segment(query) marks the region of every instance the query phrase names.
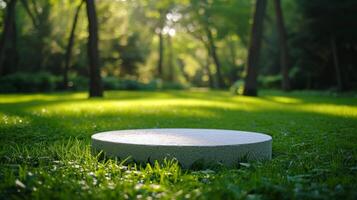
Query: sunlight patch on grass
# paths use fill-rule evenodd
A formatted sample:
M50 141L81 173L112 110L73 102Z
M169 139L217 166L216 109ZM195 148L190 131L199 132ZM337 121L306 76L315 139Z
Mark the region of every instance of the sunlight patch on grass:
M308 104L304 105L298 105L296 109L308 112L312 112L316 113L332 115L334 116L349 117L357 118L357 107L355 106L340 105L322 104Z
M28 95L1 95L0 103L24 103L32 101L39 101L48 102L48 104L37 103L33 105L29 105L24 111L29 112L37 116L48 116L61 114L64 115L79 115L84 113L93 115L98 114L108 114L117 112L136 113L168 113L179 114L183 116L192 116L213 117L215 113L214 109L235 110L250 112L260 112L277 109L282 109L295 112L305 112L323 114L335 116L357 117L357 107L350 105L343 105L327 104L308 102L304 103L302 99L288 96L274 96L270 95L261 97L230 96L229 94L218 91L213 93L208 99L206 92L199 92L188 95L183 92L157 92L153 93L145 92L122 92L108 91L104 99L87 99L85 93L74 93L52 94L46 95L42 94Z
M214 115L214 112L203 108L230 109L239 109L247 111L253 111L255 107L241 104L227 102L190 99L166 99L162 100L158 99L143 99L141 100L106 100L102 101L98 100L91 100L72 102L62 102L44 106L40 105L31 107L28 111L33 113L46 115L47 114L61 114L63 115L80 114L88 113L97 114L121 112L133 112L131 113L140 112L165 112L172 113L177 112L181 115L188 116L192 114L196 116L208 117Z
M23 103L33 101L49 101L62 100L66 100L71 99L69 100L79 99L83 99L87 98L87 94L83 92L79 92L81 93L67 93L41 94L12 94L0 95L0 104L9 103Z
M290 97L282 96L265 96L267 97L263 97L273 101L277 102L275 103L291 104L295 104L302 103L302 100L300 99Z

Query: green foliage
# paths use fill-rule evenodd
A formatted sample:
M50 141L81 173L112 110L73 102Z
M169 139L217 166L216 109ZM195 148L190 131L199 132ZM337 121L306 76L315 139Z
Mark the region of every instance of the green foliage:
M281 86L282 76L280 75L272 75L268 76L259 76L258 79L258 83L260 87L267 89L274 89L272 88L279 89Z
M77 75L73 76L73 74L70 78L69 84L69 88L72 90L77 91L81 91L86 90L88 89L88 85L89 81L87 77Z
M153 80L147 83L142 82L132 79L119 79L115 77L107 77L103 78L103 84L105 89L110 90L138 90L151 91L165 89L171 89L175 90L186 89L187 87L182 84L175 82L170 82L158 80Z
M215 91L206 92L198 91L142 92L121 92L106 92L104 99L88 99L86 92L19 95L0 95L0 199L54 199L151 199L341 199L355 199L357 195L357 134L357 104L355 98L350 95L335 96L328 93L314 92L297 92L283 93L276 91L262 91L259 98L232 95L227 92ZM213 128L263 132L273 136L273 159L267 162L239 163L234 169L217 166L207 169L198 162L195 170L181 169L176 160L143 165L107 158L102 154L91 153L90 136L96 132L121 129L150 128L179 127L204 128Z
M129 36L128 36L126 45L118 46L119 50L121 62L121 74L124 75L137 75L137 70L138 64L143 63L145 60L147 53L148 50L143 47L141 43L140 38L138 33L135 33Z
M243 94L244 84L244 80L239 80L235 82L234 83L230 88L230 92L235 95L237 95L235 94L241 95Z
M338 61L338 67L341 73L342 85L343 89L350 89L355 88L357 79L355 67L357 63L353 56L357 53L357 48L349 48L357 44L357 24L355 8L357 6L357 2L353 0L347 0L337 1L329 0L325 1L321 0L313 1L303 0L297 2L297 10L301 15L301 19L296 31L291 37L291 41L293 48L292 54L296 60L296 66L300 69L304 79L305 87L312 88L330 88L337 85L337 76L336 66L334 63L332 47L334 41L336 44L336 54ZM297 84L302 82L296 80Z
M0 86L1 84L0 92L50 92L55 90L59 83L59 78L50 74L51 73L45 72L39 72L35 74L31 73L27 73L19 72L17 73L1 77L0 78Z
M166 81L162 82L160 89L161 88L162 89L175 90L179 90L188 89L189 87L190 86L181 83L175 82Z
M103 85L105 89L112 90L143 90L150 89L154 90L156 89L155 87L151 88L147 87L147 84L142 83L138 81L130 79L119 79L115 77L107 77L103 79Z
M34 75L31 73L17 73L1 77L0 82L1 86L0 91L2 93L31 92L52 92L58 89L61 83L61 77L54 76L47 72L39 72ZM154 79L149 82L145 83L134 79L124 79L116 77L111 76L103 78L103 85L106 90L141 90L145 91L166 90L178 90L187 89L189 86L176 82L171 82L158 80ZM75 75L77 76L71 76L69 80L69 89L73 91L83 91L88 89L88 78L81 76Z

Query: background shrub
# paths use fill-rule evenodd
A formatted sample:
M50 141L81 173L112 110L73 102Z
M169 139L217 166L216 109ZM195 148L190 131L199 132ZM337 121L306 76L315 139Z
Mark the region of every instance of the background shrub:
M133 79L121 79L114 77L107 77L103 78L103 85L105 90L140 90L151 91L165 89L171 89L176 90L185 89L188 87L184 85L176 82L172 82L162 81L161 79L157 79L151 80L152 81L146 83Z
M59 84L61 79L59 77L52 75L51 74L47 72L29 73L22 72L18 72L18 73L11 74L0 78L0 92L50 92L55 90Z
M272 89L279 89L281 86L282 76L280 75L271 75L267 76L259 76L258 79L258 84L261 88Z

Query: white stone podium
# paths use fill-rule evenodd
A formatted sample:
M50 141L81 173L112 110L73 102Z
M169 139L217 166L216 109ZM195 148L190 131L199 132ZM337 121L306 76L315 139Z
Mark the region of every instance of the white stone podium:
M228 166L232 166L237 165L240 161L247 162L245 161L267 160L271 159L272 151L272 137L268 135L259 133L229 130L209 129L165 129L147 129L125 130L112 131L99 133L92 135L92 146L95 150L104 152L108 155L118 157L122 159L130 158L135 161L142 162L152 162L156 160L161 161L166 158L176 158L183 167L189 167L197 161L202 161L205 163L221 163Z

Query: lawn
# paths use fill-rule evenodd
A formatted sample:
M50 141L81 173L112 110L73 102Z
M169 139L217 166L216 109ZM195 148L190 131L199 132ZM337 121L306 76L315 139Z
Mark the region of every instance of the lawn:
M88 99L86 93L68 93L9 95L0 95L0 199L24 198L55 199L85 199L89 198L102 199L112 198L119 199L188 199L192 198L213 199L274 199L278 198L357 199L357 97L352 95L337 96L316 92L301 92L283 93L275 91L263 91L258 98L252 97L232 96L229 92L213 91L124 92L107 91L104 99ZM254 131L270 134L273 138L273 160L264 162L247 163L241 162L237 168L227 168L219 165L204 169L181 169L174 160L169 160L165 163L139 166L134 164L105 158L101 155L91 155L90 136L96 132L118 129L159 128L165 127L208 128Z

